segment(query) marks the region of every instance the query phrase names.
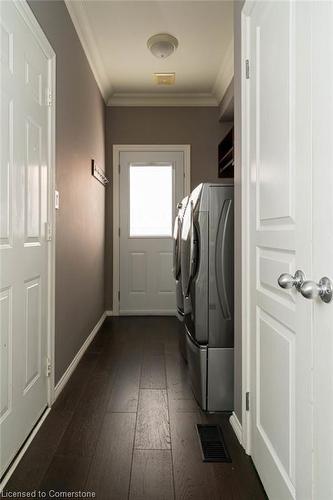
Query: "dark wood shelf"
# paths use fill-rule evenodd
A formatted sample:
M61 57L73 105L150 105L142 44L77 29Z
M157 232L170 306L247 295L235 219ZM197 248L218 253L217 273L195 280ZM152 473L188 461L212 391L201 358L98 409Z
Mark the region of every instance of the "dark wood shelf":
M218 147L218 178L234 178L234 132L233 127L226 135L220 143Z

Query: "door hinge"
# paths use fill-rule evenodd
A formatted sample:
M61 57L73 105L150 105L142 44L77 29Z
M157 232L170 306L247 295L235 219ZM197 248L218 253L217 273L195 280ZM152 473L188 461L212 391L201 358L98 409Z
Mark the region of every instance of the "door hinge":
M246 59L245 62L245 73L246 79L249 79L250 77L250 68L249 59Z
M50 88L47 88L46 91L46 105L48 106L52 106L53 102L53 97L52 92Z
M245 400L246 404L246 411L249 411L250 407L250 393L248 392L246 392L246 396Z
M51 376L51 372L52 364L51 366L51 361L47 356L46 361L46 376L49 377Z
M118 166L118 171L120 175L120 163Z
M120 226L118 229L118 235L120 239L121 231Z
M52 239L52 225L48 222L46 222L45 225L45 229L46 239L47 241L51 241Z
M120 291L118 291L118 300L120 303Z

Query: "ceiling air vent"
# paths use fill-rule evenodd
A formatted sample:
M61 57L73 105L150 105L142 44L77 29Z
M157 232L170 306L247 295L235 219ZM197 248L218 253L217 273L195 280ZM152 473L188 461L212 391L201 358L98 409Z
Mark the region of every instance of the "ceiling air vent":
M175 73L154 73L154 79L156 84L159 85L171 85L175 84Z

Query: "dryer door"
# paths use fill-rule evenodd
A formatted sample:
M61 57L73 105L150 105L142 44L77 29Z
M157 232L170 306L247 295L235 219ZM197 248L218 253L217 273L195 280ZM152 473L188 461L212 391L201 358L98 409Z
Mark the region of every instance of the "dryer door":
M195 225L194 221L193 210L192 211L191 223L190 234L190 278L189 287L191 283L191 280L195 277L197 270L198 266L199 254L199 247L198 232Z
M176 280L179 278L180 270L181 269L180 262L180 247L181 229L181 225L179 216L178 215L175 219L173 235L173 275Z
M181 256L181 276L183 292L184 296L188 296L190 282L191 272L191 232L193 213L193 202L191 201L187 206L184 215L182 223Z

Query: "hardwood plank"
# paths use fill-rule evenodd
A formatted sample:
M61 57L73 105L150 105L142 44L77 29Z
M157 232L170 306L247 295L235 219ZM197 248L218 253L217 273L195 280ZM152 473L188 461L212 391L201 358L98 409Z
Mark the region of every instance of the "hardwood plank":
M171 354L166 354L166 366L167 382L168 394L171 399L194 399L190 383L188 369L179 352Z
M106 415L103 424L95 455L92 462L86 485L86 490L95 491L97 500L120 500L127 499L129 487L135 426L136 414L132 413L111 413Z
M68 426L73 415L72 412L64 411L56 411L52 410L29 447L7 484L6 491L30 491L38 489L42 479L63 436Z
M115 380L107 409L108 412L127 412L132 413L137 411L139 392L140 377L142 360L142 352L133 351L123 353L121 360L119 362Z
M182 499L201 500L207 498L211 500L216 500L220 498L217 482L214 470L214 464L208 463L203 463L196 428L196 424L200 422L200 416L199 412L173 412L170 414L171 436L174 477L176 499Z
M173 325L169 327L168 333L165 337L165 350L166 354L175 354L173 353L179 354L179 348L180 338L184 336L184 328L185 328L183 323L180 323L177 319L177 324L173 324Z
M28 450L22 459L6 485L4 491L6 492L31 491L38 490L43 477L49 466L52 460L52 454L41 453L35 448L33 448Z
M170 449L170 435L169 420L167 398L167 394L165 390L155 390L141 389L140 394L135 440L135 449Z
M194 397L191 399L174 399L169 395L169 391L168 390L169 400L169 406L170 412L177 412L175 413L182 412L195 412L199 410L199 407Z
M79 402L76 409L76 413L82 416L87 415L93 412L105 412L109 401L113 385L114 384L116 371L102 370L101 371L98 366L93 372L81 395Z
M99 352L98 352L96 357L98 369L102 371L109 371L114 375L118 369L119 361L122 355L124 346L124 342L116 341L118 340L113 340L104 348Z
M56 455L65 455L90 457L94 454L99 436L104 415L100 412L94 412L84 415L77 413L74 415L56 451Z
M164 356L165 350L165 345L163 341L158 339L159 337L160 336L156 337L156 333L154 337L147 335L148 338L145 342L144 346L144 350L145 354L156 355Z
M167 450L134 450L130 491L130 500L174 500L174 495L173 477L171 451Z
M91 461L91 457L80 457L57 455L53 459L43 479L39 488L41 491L49 493L51 489L57 492L67 492L72 491L85 490L85 485Z
M144 357L141 375L140 384L140 389L166 389L166 380L165 363L165 359L164 355L156 355L146 354Z
M74 411L76 408L87 383L97 363L96 356L92 353L86 353L83 357L61 393L55 402L52 408L56 410L67 411Z

